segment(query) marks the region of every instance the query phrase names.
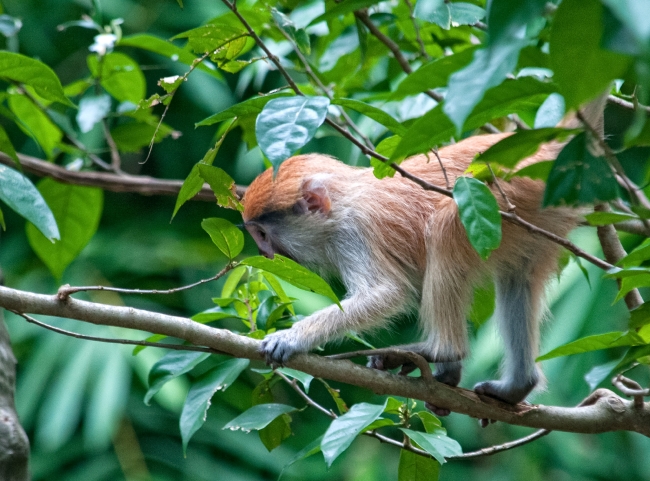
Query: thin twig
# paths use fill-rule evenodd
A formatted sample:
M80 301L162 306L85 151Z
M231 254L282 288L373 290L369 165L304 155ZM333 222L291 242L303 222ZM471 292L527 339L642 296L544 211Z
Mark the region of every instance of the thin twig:
M26 321L34 324L54 332L78 339L101 342L107 343L133 345L148 347L155 347L183 351L194 351L212 353L221 353L214 349L207 347L188 345L173 344L134 340L98 337L85 335L71 331L65 330L48 324L38 320L26 314L9 309L8 310L25 319Z
M404 0L406 4L409 9L409 16L411 20L415 32L416 40L418 44L420 49L420 53L425 60L431 60L431 58L426 51L426 49L420 33L420 29L414 14L414 8L412 3L408 0Z
M398 357L404 358L411 362L420 369L422 378L429 382L434 381L435 380L428 362L425 358L416 352L393 348L379 348L381 349L361 350L326 356L331 359L348 359L358 357L380 355L392 355Z
M647 113L650 113L650 106L647 106L636 103L630 102L626 100L620 98L613 95L609 95L607 99L608 103L614 104L630 110L643 110Z
M234 268L237 264L231 262L213 277L207 279L203 279L191 284L179 287L163 290L159 290L155 289L151 290L135 289L119 288L107 286L71 286L67 284L60 287L57 293L58 298L63 302L71 295L78 292L95 291L106 291L127 294L149 295L154 294L166 295L188 290L195 287L218 279Z
M620 390L625 395L633 398L635 406L639 407L643 407L645 396L650 396L650 388L643 389L637 382L620 374L612 379L612 384Z
M447 173L446 169L439 154L438 147L434 147L430 149L432 153L433 152L437 159L445 180L445 184L448 191L452 188L451 187ZM428 152L427 154L427 159L428 157Z
M516 206L512 204L507 196L501 187L499 181L492 168L489 162L486 162L487 167L491 173L494 183L503 199L506 205L508 212L515 212Z
M111 169L116 173L122 172L121 167L121 159L118 147L110 131L107 120L104 118L102 121L102 126L105 138L110 150L111 156Z
M459 460L491 455L508 450L522 446L547 435L553 431L541 429L525 437L498 445L496 445L480 449L476 451L464 453L463 454L446 457L447 460Z

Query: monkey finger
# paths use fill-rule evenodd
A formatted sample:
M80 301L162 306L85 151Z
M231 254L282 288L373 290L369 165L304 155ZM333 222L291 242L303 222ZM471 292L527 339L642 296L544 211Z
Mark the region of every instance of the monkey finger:
M415 370L417 367L414 363L410 362L407 362L402 365L401 369L398 373L398 374L403 376L407 375Z

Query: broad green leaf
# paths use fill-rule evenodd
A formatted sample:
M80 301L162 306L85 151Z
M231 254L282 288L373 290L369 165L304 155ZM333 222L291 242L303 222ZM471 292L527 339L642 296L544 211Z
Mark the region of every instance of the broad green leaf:
M298 380L302 384L305 392L308 393L311 381L315 378L311 375L291 368L282 367L275 370L280 372L289 377Z
M39 61L23 55L4 50L0 52L0 77L12 81L31 86L41 98L48 100L61 103L65 105L73 107L74 105L65 95L60 80L51 68Z
M398 469L398 481L437 481L439 478L440 464L434 459L423 456L401 448Z
M246 265L260 269L269 272L282 279L299 288L323 295L327 297L340 306L338 299L328 284L319 276L292 260L280 255L276 255L272 260L262 256L258 256L250 257L241 261L241 265Z
M65 269L78 255L90 240L96 231L103 211L103 191L97 188L63 184L47 177L38 183L38 189L49 206L58 226L61 239L53 243L47 238L32 224L27 224L26 229L27 237L31 247L45 264L56 279L60 280Z
M600 157L594 157L587 148L586 134L582 133L571 140L562 150L555 161L548 178L543 202L543 206L560 205L593 204L614 199L617 195L617 184L611 168L606 160Z
M282 31L283 30L293 41L302 53L308 56L311 52L311 48L308 34L306 33L305 29L297 28L290 18L280 12L275 8L271 9L273 19Z
M628 277L623 277L621 281L621 286L619 291L614 301L615 303L621 300L631 291L638 288L650 287L650 274L640 273L641 274Z
M0 199L17 213L32 223L51 242L60 239L60 233L55 218L43 197L29 179L18 172L6 166L0 166Z
M488 26L489 40L491 44L500 43L504 43L516 39L521 38L524 28L533 20L542 15L547 0L528 0L523 2L518 0L496 0L489 4L488 16L487 20Z
M472 178L463 176L458 178L454 186L453 193L454 200L458 206L460 219L464 226L471 244L477 252L483 259L487 259L492 251L500 245L501 239L501 218L498 204L494 196L484 183Z
M327 97L307 97L297 96L291 97L274 99L267 103L257 118L255 130L258 143L262 151L271 162L276 171L280 164L308 142L315 134L319 126L324 122L330 102Z
M100 58L96 55L90 55L87 59L89 69L94 78L99 78L102 86L106 91L119 101L128 101L136 105L146 96L146 83L144 75L138 63L130 57L122 53L116 52L111 52Z
M76 120L80 130L83 133L87 133L91 131L96 124L104 119L110 111L111 107L111 98L107 95L103 94L101 95L88 95L83 97L79 103L79 109L76 116Z
M273 403L257 404L252 407L225 425L223 429L237 430L240 429L245 432L249 432L252 430L261 430L279 416L295 411L297 409L288 405Z
M451 26L466 25L472 25L484 18L486 13L484 9L476 5L463 2L458 2L454 3L437 0L436 1L418 2L414 12L416 18L438 25L444 29L449 30Z
M462 449L458 442L453 439L448 437L443 430L438 430L432 433L424 433L408 429L400 428L412 441L416 442L419 446L430 454L442 465L446 462L445 458L451 456L462 455Z
M637 329L649 324L650 324L650 302L646 302L630 312L631 316L629 323L629 329Z
M555 127L562 119L565 113L565 102L563 96L557 93L551 93L542 104L537 111L534 122L534 127L535 129Z
M215 196L218 205L227 208L243 211L243 207L234 193L235 182L225 171L215 166L199 163L198 168L200 175L209 185Z
M314 25L323 21L328 21L343 15L366 8L379 2L381 0L345 0L347 1L338 3L321 15L312 20L309 25Z
M451 75L449 79L449 89L443 105L443 110L456 127L456 132L459 136L467 118L481 100L488 89L498 86L516 67L520 50L527 45L527 41L512 40L506 43L494 45L490 48L476 50L472 62L464 68Z
M284 91L261 97L257 97L246 100L208 117L195 125L196 127L209 125L231 119L252 116L257 116L263 109L268 102L274 99L282 97L290 97L295 95L292 92Z
M247 271L247 267L243 266L238 266L230 272L223 286L221 293L221 298L227 298L231 296L235 291L240 281L243 276Z
M342 98L336 98L331 101L332 104L351 109L356 111L374 120L387 128L396 134L403 135L407 130L403 125L390 115L378 108L358 100Z
M464 128L469 130L477 128L495 118L522 111L526 111L539 105L553 90L553 86L539 81L531 77L525 77L514 80L506 80L500 85L489 90L465 122ZM391 156L391 161L400 161L410 155L429 151L433 147L447 141L456 134L456 128L442 110L442 105L438 105L412 124L404 137Z
M484 152L478 155L474 162L481 162L494 163L509 168L514 168L519 161L533 155L538 151L541 144L549 142L553 140L562 140L568 136L576 133L576 131L559 128L544 128L532 130L524 130L516 132L493 145Z
M170 351L154 364L149 372L148 379L149 388L144 398L144 404L149 405L152 398L167 382L190 371L200 363L207 359L210 355L209 353L186 351Z
M429 411L421 411L414 414L419 417L427 433L434 433L438 431L444 431L441 421L434 415Z
M118 41L118 46L133 47L143 49L163 56L175 62L177 61L189 66L193 65L197 58L188 51L177 46L169 41L147 34L136 34L124 37ZM219 80L223 81L223 77L213 64L203 61L197 68L209 74Z
M383 405L377 405L366 403L359 403L352 406L348 412L333 420L324 435L321 445L321 449L323 453L327 466L330 467L335 459L344 451L348 448L355 438L369 425L382 415L386 405L385 401Z
M208 409L210 405L210 400L216 391L221 390L225 391L249 365L250 361L247 359L230 359L217 365L196 379L192 384L188 393L180 418L180 428L184 454L185 454L188 443L194 433L202 426L205 421Z
M154 334L145 339L146 342L158 342L168 337L166 335L158 334ZM135 356L140 352L146 348L148 346L140 345L136 345L132 351L132 355Z
M241 318L237 312L237 311L232 308L223 308L218 306L216 307L210 308L194 315L190 318L194 321L203 324L220 320L224 319L237 318Z
M369 161L373 169L373 174L379 179L387 177L392 177L396 173L395 168L391 167L390 162L383 162L373 157ZM377 145L376 149L377 153L389 158L403 138L395 134L394 136L388 137L384 139Z
M617 331L603 334L588 336L566 344L552 350L536 359L537 362L559 357L622 346L627 346L636 345L642 343L634 333Z
M269 452L277 447L292 433L290 425L291 421L291 417L286 413L274 418L268 425L257 431L260 439ZM258 384L253 391L252 398L252 402L253 406L264 404L270 404L274 402L274 398L270 388L271 387L270 378L265 378L265 380Z
M629 214L610 212L594 212L584 216L590 225L599 226L632 220L639 220L639 217L635 215ZM620 261L619 264L626 265L625 261L630 256L628 256ZM648 256L641 260L650 258L650 246L648 246Z
M550 53L551 67L554 72L554 80L558 83L560 91L566 101L567 108L576 108L586 101L595 97L606 89L614 79L621 78L629 65L629 58L601 49L601 39L604 27L602 21L604 8L598 0L565 0L559 6L553 20L550 37Z
M11 94L8 98L8 103L10 108L13 113L19 120L18 125L26 134L34 139L40 146L49 158L53 156L55 148L59 145L63 136L62 132L52 121L47 115L43 112L30 100L26 96L18 94Z
M291 313L295 315L294 309L292 303L293 300L286 294L282 286L276 277L272 274L268 272L263 272L264 279L268 282L270 286L279 298L281 303L285 304L287 308Z
M621 265L627 267L633 266L642 262L646 260L650 259L650 240L646 240L640 245L622 259L618 261L617 265ZM638 218L631 216L634 219L638 219ZM624 213L619 215L625 215ZM612 213L606 213L609 214L614 214Z
M215 22L198 27L174 36L171 40L183 38L187 38L189 45L194 52L198 54L204 54L210 52L210 58L216 61L233 59L244 52L247 44L247 34L245 29L241 26L228 25L228 24Z
M244 245L244 236L240 229L227 220L218 218L209 218L203 220L201 224L202 228L209 234L212 240L222 253L232 260L240 253Z
M550 160L548 161L537 162L531 165L527 166L512 173L511 174L512 177L527 177L536 180L541 180L546 182L555 162Z
M182 205L200 192L204 183L204 179L201 177L199 169L199 164L195 164L182 185L177 197L172 217L173 219Z
M0 125L0 151L6 154L13 159L19 169L20 169L20 161L14 148L11 142L5 129Z
M585 374L584 378L587 383L592 391L596 389L598 385L610 376L612 372L619 363L620 359L615 360L601 365L595 366L586 374Z
M448 82L450 75L460 70L469 64L472 60L476 47L471 47L458 53L436 59L421 66L420 68L403 79L390 97L391 100L399 100L410 95L414 95L437 88L446 86Z

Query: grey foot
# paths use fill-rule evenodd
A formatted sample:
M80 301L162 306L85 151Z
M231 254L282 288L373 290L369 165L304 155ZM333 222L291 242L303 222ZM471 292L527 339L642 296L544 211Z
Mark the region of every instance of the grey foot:
M538 379L532 379L520 385L513 385L510 383L503 381L487 381L478 383L474 386L474 390L477 394L489 396L514 405L524 400L537 384Z
M462 370L462 364L459 360L454 362L436 363L436 371L434 377L440 382L453 387L456 387L460 381ZM448 416L451 412L449 409L436 406L429 403L425 403L425 407L431 411L436 415L441 417Z
M274 333L266 336L262 342L258 351L265 358L265 362L269 365L276 366L282 366L288 362L293 355L309 351L298 341L294 331L288 330Z
M417 368L416 364L411 361L408 357L398 353L389 353L377 355L369 356L367 366L368 367L379 370L392 370L401 367L399 374L402 375L406 375L413 371Z

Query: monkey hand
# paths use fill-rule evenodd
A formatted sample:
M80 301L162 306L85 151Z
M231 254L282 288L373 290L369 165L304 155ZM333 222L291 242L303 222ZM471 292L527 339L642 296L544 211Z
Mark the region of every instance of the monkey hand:
M289 329L273 333L266 336L262 342L258 351L264 356L266 364L274 366L282 366L287 363L293 355L309 351L309 347L302 341L297 329L291 328Z

